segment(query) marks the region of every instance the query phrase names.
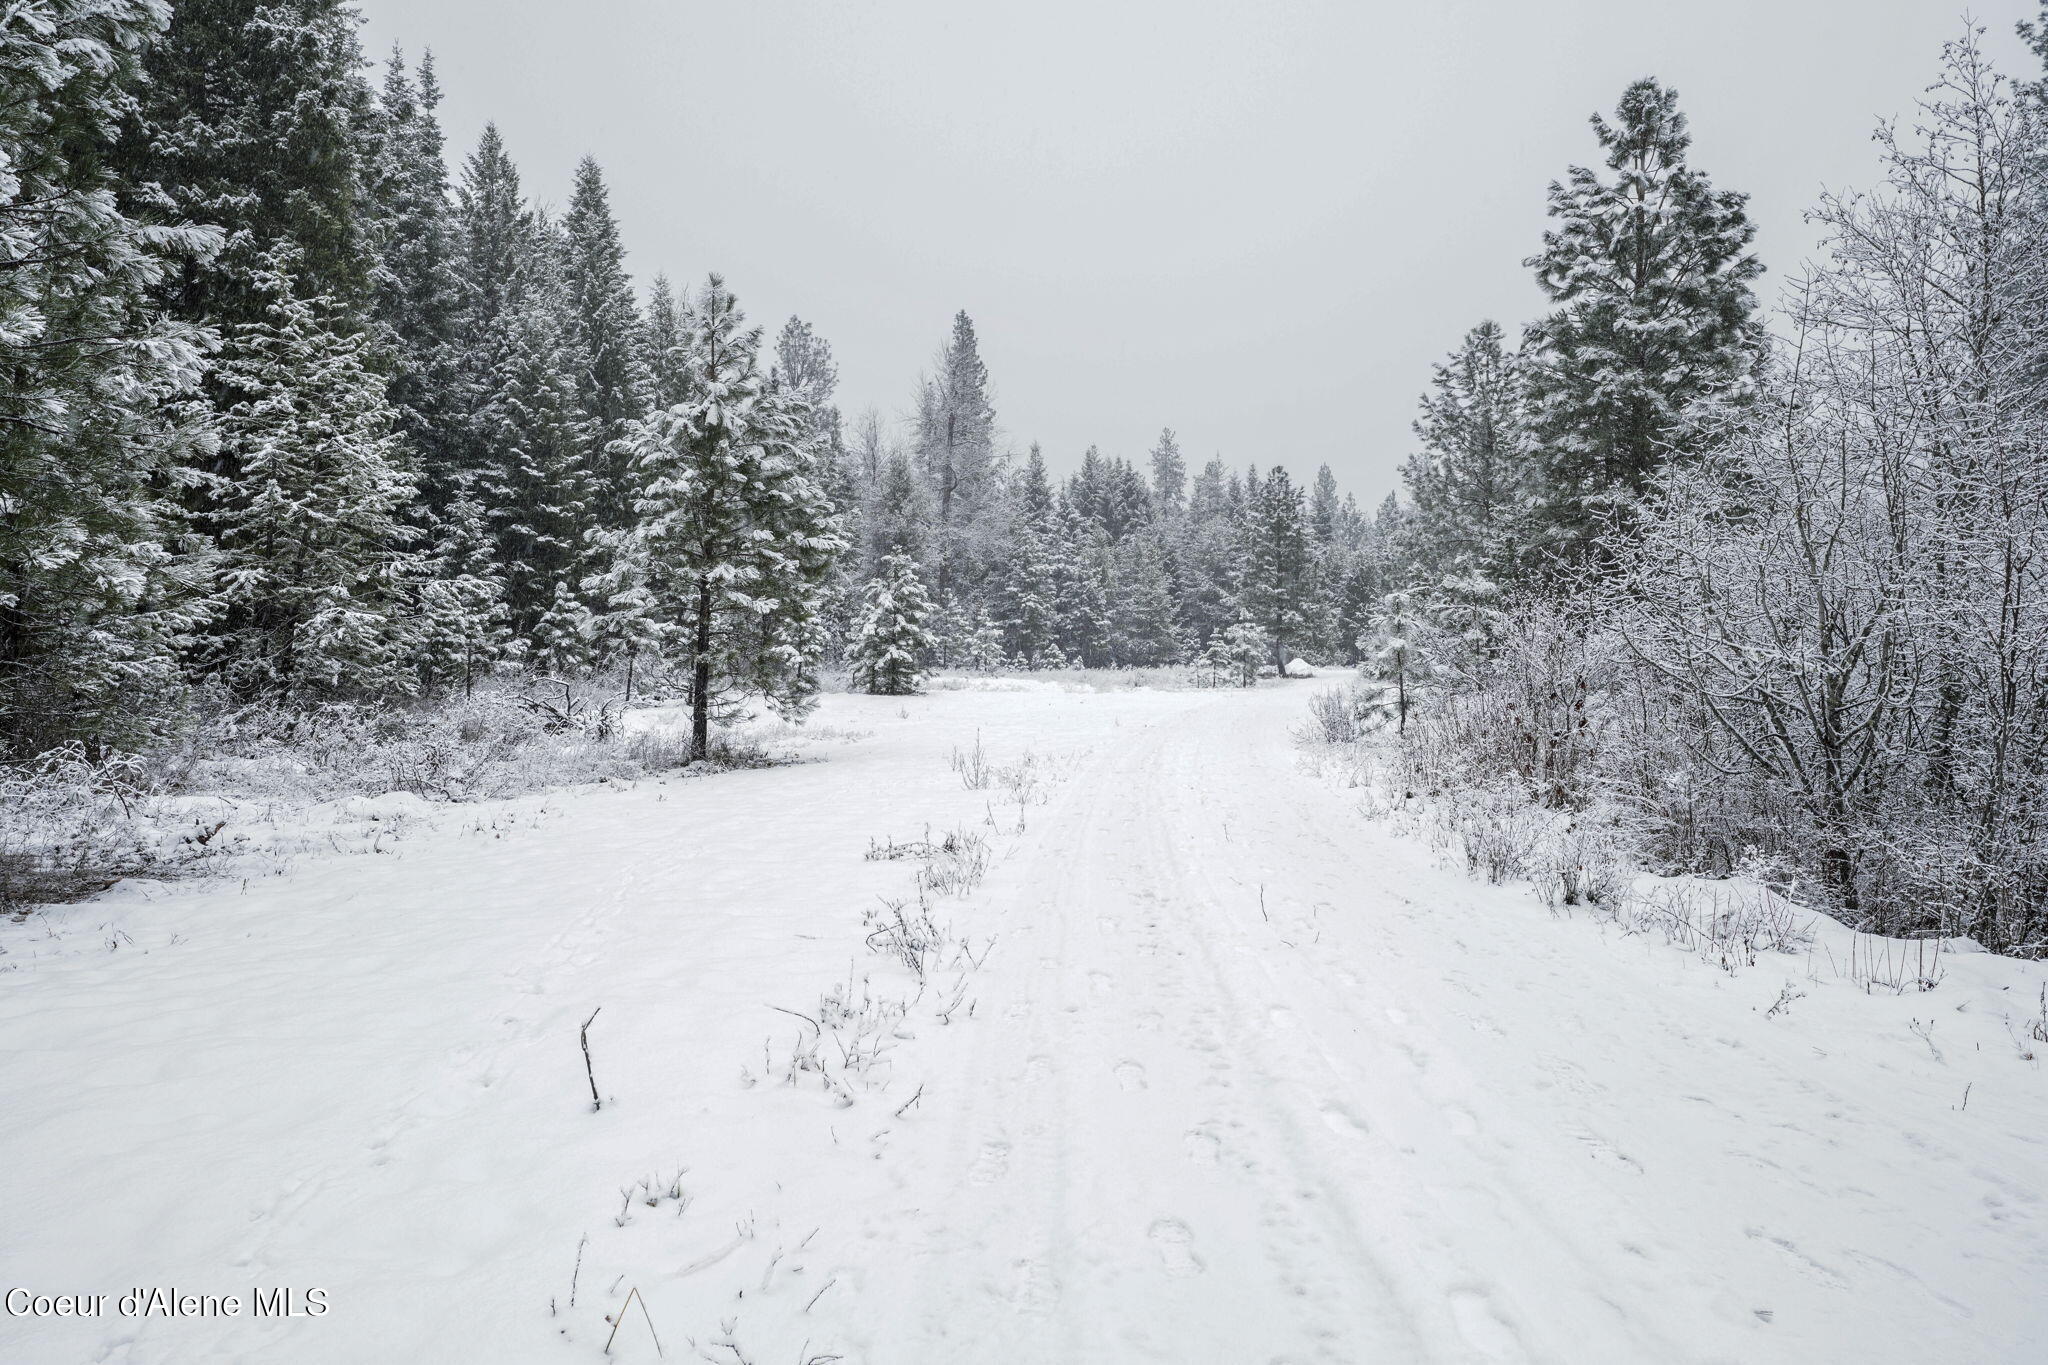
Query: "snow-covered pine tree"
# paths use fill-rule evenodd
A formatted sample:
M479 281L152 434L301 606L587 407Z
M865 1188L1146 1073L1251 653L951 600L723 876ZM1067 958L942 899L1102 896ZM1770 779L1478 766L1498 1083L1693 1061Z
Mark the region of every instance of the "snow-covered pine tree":
M1122 666L1154 666L1172 663L1183 655L1177 635L1174 604L1163 552L1156 538L1148 534L1131 535L1111 549L1108 621L1108 652L1112 662Z
M411 588L415 599L414 664L422 693L433 694L459 688L466 697L506 651L510 641L502 579L480 505L465 490L435 518L433 549L419 563L424 577Z
M175 555L180 519L161 491L200 434L187 398L198 382L209 337L187 325L160 321L146 301L165 287L175 256L202 260L218 239L207 229L144 227L122 212L114 195L120 185L99 153L119 119L143 49L164 27L165 10L150 0L31 0L0 15L0 20L0 235L0 397L0 750L21 757L73 739L99 746L135 743L145 737L177 686L176 645L194 623L202 558Z
M835 466L842 444L841 415L833 401L838 383L838 368L829 343L807 322L792 314L777 336L773 373L777 380L802 400L808 407L820 450L832 453Z
M204 519L219 550L219 623L204 657L238 694L289 697L410 692L416 685L410 662L408 585L425 576L402 513L415 497L413 475L396 436L383 382L369 364L370 336L346 328L344 311L330 300L298 296L287 249L254 282L272 298L267 321L232 326L215 380L221 400L220 438L236 476L208 481Z
M1235 621L1234 595L1240 508L1233 506L1229 493L1230 476L1219 456L1208 461L1201 473L1191 482L1187 512L1178 547L1178 568L1180 576L1179 622L1184 634L1197 645L1205 645Z
M759 364L760 332L749 328L725 281L712 274L691 314L685 349L685 401L630 424L622 442L638 491L629 550L645 568L649 607L672 632L670 644L689 679L694 755L707 756L711 721L743 692L758 691L783 715L802 716L814 702L817 662L825 646L817 615L827 576L843 544L817 475L818 454L809 414L797 397L767 382Z
M1524 361L1507 347L1501 327L1488 320L1473 328L1448 360L1436 365L1414 429L1422 447L1401 470L1415 511L1408 530L1412 553L1429 576L1478 573L1502 585L1516 581L1530 531L1528 515L1537 487L1526 412Z
M1358 643L1366 658L1359 671L1381 685L1369 705L1380 714L1393 720L1398 733L1405 733L1405 722L1415 703L1417 689L1432 675L1433 665L1427 645L1432 631L1426 602L1413 590L1398 590L1383 596L1375 611L1371 628Z
M1033 443L1024 467L1011 488L1010 527L1005 557L994 584L992 616L1001 632L1005 654L1021 668L1041 668L1058 648L1059 624L1059 577L1055 497L1040 447Z
M1354 557L1346 567L1337 595L1334 628L1339 644L1337 655L1345 664L1358 664L1363 656L1359 638L1370 629L1381 592L1381 581L1370 558L1362 554Z
M1308 516L1309 528L1318 545L1331 545L1336 539L1341 504L1336 479L1326 462L1319 466L1308 500Z
M1001 467L995 445L995 416L986 366L981 359L973 320L962 310L954 319L951 335L920 392L915 440L916 463L930 491L936 514L932 548L923 562L932 567L935 589L941 598L978 586L986 570L999 558Z
M1760 337L1750 283L1763 269L1748 249L1754 235L1743 194L1718 190L1686 161L1691 139L1674 92L1646 78L1625 90L1612 125L1596 114L1591 120L1610 177L1581 166L1550 188L1550 214L1558 223L1544 234L1544 250L1527 262L1556 308L1528 331L1533 424L1543 463L1543 549L1566 563L1594 556L1601 533L1632 507L1659 465L1686 452L1682 425L1692 403L1728 395L1749 381Z
M880 575L866 584L854 639L849 652L854 685L865 693L885 695L904 695L919 692L925 680L924 664L938 645L937 637L927 625L936 611L919 577L917 564L904 554L890 554L882 560Z
M481 349L485 332L505 313L518 293L533 248L534 216L523 195L520 175L495 124L486 124L474 150L465 160L456 192L456 258L461 296L461 323L466 353ZM471 375L471 387L482 390L488 387L481 373Z
M602 568L582 582L583 595L594 604L583 626L593 663L616 670L621 676L625 703L630 705L637 691L661 685L668 643L674 635L675 625L665 620L649 589L647 567L642 557L642 547L629 531L606 534L609 542L601 558Z
M1150 454L1152 503L1161 518L1176 519L1185 511L1187 494L1187 466L1178 445L1176 434L1171 428L1165 428L1161 433Z
M1081 519L1100 527L1107 526L1110 473L1109 462L1093 444L1084 451L1078 468L1067 480L1062 490L1064 500Z
M974 610L959 598L954 596L939 604L933 622L933 632L936 642L934 659L942 667L956 667L967 652L974 629L975 617Z
M649 378L650 408L665 408L683 400L679 354L683 339L682 310L671 284L665 275L656 275L651 284L642 319L641 342L642 364Z
M1119 457L1111 462L1103 512L1103 523L1112 540L1118 543L1149 526L1154 516L1149 486L1144 475L1127 459Z
M593 659L592 637L597 634L595 614L567 582L557 581L552 597L530 631L526 657L538 672L555 679L576 679L589 671Z
M531 641L540 620L554 608L559 589L594 571L586 559L593 520L591 479L585 462L592 440L577 387L578 353L571 336L571 309L549 228L527 208L515 168L495 127L487 126L475 152L466 160L458 195L459 271L463 289L465 415L462 477L481 507L502 576L508 623L516 642Z
M377 259L373 279L373 313L390 353L388 390L399 432L417 455L422 498L430 517L442 517L464 492L461 421L462 282L457 267L456 233L437 111L441 96L431 53L421 56L416 80L407 70L402 52L394 46L380 92L374 151L370 159L368 210Z
M963 653L962 661L964 666L986 673L1000 670L1008 661L1002 628L986 610L977 610Z
M1085 519L1071 503L1062 505L1048 542L1054 569L1055 605L1060 652L1070 666L1096 667L1106 663L1109 626L1107 587L1107 541L1097 524Z
M845 445L842 416L834 401L839 374L830 345L810 324L792 314L777 335L771 378L802 402L809 414L818 455L817 476L849 545L865 545L864 506L867 491L857 479ZM863 582L857 577L861 556L837 556L825 597L826 636L835 655L844 646L855 623Z
M337 327L358 325L372 298L375 254L363 201L374 107L357 36L358 13L346 0L182 0L171 11L167 32L147 49L146 75L113 156L147 212L159 222L213 224L225 229L225 248L216 256L191 256L160 294L177 316L222 325L268 325L275 300L269 282L274 254L283 246L295 250L299 294L334 299Z
M644 366L642 323L624 263L625 254L599 163L586 155L576 167L570 203L560 223L561 279L578 399L589 444L583 461L592 481L592 518L597 527L622 530L631 523L632 478L613 442L624 433L626 423L647 413L650 405L650 377Z
M998 602L1005 652L1023 668L1039 668L1059 647L1059 574L1054 533L1037 522L1020 516L1011 540L1011 559L1004 569Z
M1198 660L1200 671L1211 680L1210 685L1225 685L1246 688L1254 686L1273 648L1271 640L1254 622L1238 621L1216 633Z
M1249 498L1241 539L1241 571L1235 602L1241 615L1259 626L1273 644L1275 665L1285 665L1288 650L1305 646L1310 636L1312 581L1303 495L1283 466L1275 466Z
M931 504L906 454L898 450L885 458L879 478L862 512L863 549L860 562L870 578L879 572L881 561L890 554L904 554L921 563L934 535Z

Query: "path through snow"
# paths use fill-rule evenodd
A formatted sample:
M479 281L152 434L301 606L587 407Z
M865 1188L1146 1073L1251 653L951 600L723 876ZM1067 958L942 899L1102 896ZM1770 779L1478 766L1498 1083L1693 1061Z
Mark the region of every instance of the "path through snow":
M1300 769L1287 738L1306 693L1282 684L1239 695L962 690L909 701L831 697L821 721L875 731L813 765L551 797L547 816L501 836L460 811L385 855L313 860L281 879L117 892L0 937L0 1137L0 1276L43 1293L119 1293L134 1284L220 1294L280 1283L328 1290L324 1318L0 1322L0 1360L594 1360L633 1288L613 1358L678 1359L875 1362L2034 1361L2048 1354L2048 1082L2023 1051L2039 967L1962 955L1934 993L1868 996L1811 959L1775 957L1730 976L1657 942L1546 914L1526 893L1473 885ZM767 1007L809 1011L835 981L884 999L910 988L860 946L861 907L908 889L904 864L862 860L869 839L923 837L925 826L989 832L998 864L982 890L944 913L993 949L951 1025L916 1007L849 1106L761 1078L805 1027ZM978 738L999 764L1032 749L1062 772L1046 804L1018 808L961 787L945 756ZM591 1040L605 1111L590 1114L575 1026L601 1004ZM1767 1016L1788 980L1806 996Z

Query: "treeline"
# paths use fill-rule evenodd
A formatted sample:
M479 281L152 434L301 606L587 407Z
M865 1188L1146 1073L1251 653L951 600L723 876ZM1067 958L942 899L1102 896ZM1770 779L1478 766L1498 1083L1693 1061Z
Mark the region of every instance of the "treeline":
M1382 588L1376 532L1325 471L1306 489L1282 471L1189 470L1168 431L1142 470L1094 452L1057 488L1036 451L1017 461L1003 443L971 320L961 314L902 431L871 413L849 425L835 406L836 370L828 343L795 317L767 344L718 277L689 292L658 278L636 291L599 163L586 157L559 212L535 204L495 127L451 170L444 148L433 60L395 53L373 82L357 45L355 11L331 0L24 0L0 14L0 154L0 741L17 758L69 743L97 750L148 744L203 697L299 706L462 690L506 663L560 678L599 670L694 701L699 735L726 698L755 691L798 713L860 625L863 590L897 552L934 603L922 664L1153 664L1191 657L1228 625L1255 620L1273 651L1344 656Z
M2015 81L1993 69L1974 30L1953 44L1910 126L1878 129L1884 180L1873 192L1824 197L1811 216L1827 234L1822 258L1789 285L1770 328L1757 312L1744 204L1689 164L1686 125L1670 92L1647 80L1627 90L1612 122L1594 119L1603 165L1576 169L1550 190L1553 225L1531 265L1553 306L1518 338L1483 323L1437 371L1423 406L1395 548L1397 592L1382 601L1375 671L1429 697L1407 729L1433 781L1486 786L1560 811L1572 835L1536 857L1582 859L1606 845L1668 871L1754 873L1854 923L1893 932L1967 933L2003 952L2048 952L2048 321L2048 100L2038 77ZM2021 31L2048 56L2041 28Z
M989 384L972 323L963 313L921 393L910 438L892 447L871 415L851 441L849 519L859 552L848 563L849 582L873 580L892 554L907 558L933 601L931 656L943 666L1031 668L1153 666L1189 661L1241 621L1257 627L1276 664L1292 654L1355 660L1358 636L1383 585L1387 542L1324 465L1305 488L1284 467L1232 469L1214 457L1192 474L1173 430L1162 431L1142 467L1091 447L1068 479L1054 481L1037 444L1015 463L998 450Z

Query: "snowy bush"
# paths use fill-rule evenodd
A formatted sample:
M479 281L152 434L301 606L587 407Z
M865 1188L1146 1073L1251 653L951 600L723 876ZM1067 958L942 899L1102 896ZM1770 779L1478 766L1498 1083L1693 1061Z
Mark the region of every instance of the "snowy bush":
M81 745L71 744L52 749L33 762L0 769L0 907L17 908L89 895L126 876L161 876L212 855L221 825L160 810L150 774L137 757L117 754L91 759Z
M1331 745L1349 744L1358 740L1364 731L1370 703L1366 694L1354 684L1320 689L1309 699L1310 722L1302 737L1318 742Z

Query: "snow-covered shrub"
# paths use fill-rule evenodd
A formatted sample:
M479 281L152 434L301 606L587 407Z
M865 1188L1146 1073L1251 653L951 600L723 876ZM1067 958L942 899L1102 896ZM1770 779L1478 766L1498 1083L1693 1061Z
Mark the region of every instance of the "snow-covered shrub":
M1462 860L1467 872L1495 884L1527 877L1545 837L1549 820L1512 788L1461 788L1445 793L1433 807L1440 844L1447 842Z
M779 1062L772 1037L764 1047L764 1063L768 1076L794 1088L814 1082L838 1107L852 1107L859 1093L888 1085L892 1071L887 1055L900 1033L908 1002L876 998L864 977L856 984L850 979L827 990L810 1011L773 1007L799 1022L798 1028ZM742 1072L746 1085L755 1082L750 1072Z
M191 711L177 739L144 754L91 756L77 744L55 748L29 764L0 765L0 904L21 905L78 898L128 876L164 877L237 853L282 846L274 837L281 825L320 805L345 814L349 804L403 793L435 804L482 801L582 783L631 781L688 767L698 770L760 767L787 760L770 742L795 737L787 725L714 730L703 764L692 764L693 737L686 714L658 708L624 711L611 679L534 679L512 671L487 680L467 696L379 704L340 702L301 708L272 703L235 705L216 694Z
M1770 890L1740 881L1713 883L1680 878L1642 894L1628 896L1610 906L1617 922L1632 932L1659 932L1668 942L1698 954L1703 960L1729 971L1754 965L1763 952L1797 953L1813 942L1809 919L1792 902Z
M1356 685L1324 687L1311 695L1308 705L1310 720L1303 737L1326 744L1337 745L1353 743L1362 735L1361 717L1364 698Z
M959 775L965 788L969 790L984 790L990 785L996 774L978 733L972 750L963 750L956 746L952 751L949 762L952 771Z
M948 940L947 930L933 919L931 905L920 886L915 902L899 899L882 901L879 908L869 908L865 918L866 942L869 949L906 967L923 984Z
M117 754L91 758L81 745L71 744L51 749L32 762L0 767L0 906L18 908L90 895L126 876L166 876L219 853L220 820L164 807L149 769L136 756Z
M1574 814L1551 828L1531 860L1530 876L1539 894L1552 909L1586 905L1618 909L1636 875L1636 854L1609 812L1598 807Z
M937 894L960 896L970 893L986 874L989 860L989 850L986 838L976 831L962 827L948 832L938 844L931 846L928 861L921 874L924 884Z
M962 827L948 832L939 841L933 842L928 829L924 839L901 842L889 839L877 844L871 840L864 858L869 861L919 861L918 886L943 895L964 895L972 891L986 873L990 850L985 836L970 828Z

